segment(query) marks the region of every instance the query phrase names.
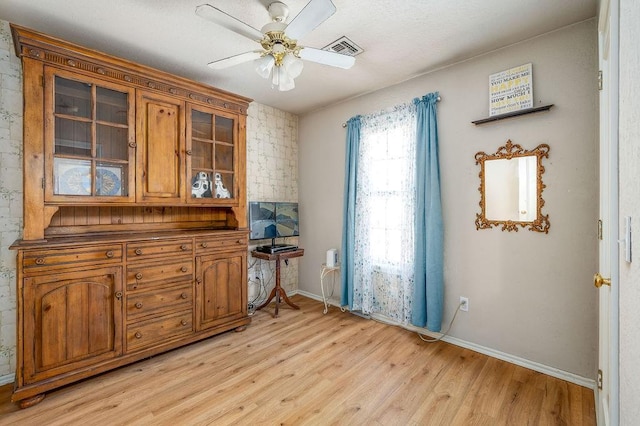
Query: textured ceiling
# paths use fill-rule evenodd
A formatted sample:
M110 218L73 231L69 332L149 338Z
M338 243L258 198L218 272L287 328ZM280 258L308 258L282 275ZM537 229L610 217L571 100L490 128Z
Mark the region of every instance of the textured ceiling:
M258 76L249 62L219 72L206 67L208 62L256 49L257 44L195 15L195 6L206 2L259 29L270 20L266 7L272 0L0 0L0 18L69 41L233 92L285 111L301 114L350 98L398 83L426 72L596 16L596 0L400 0L396 2L377 0L333 0L338 12L298 43L304 46L321 48L345 35L365 50L350 70L337 69L306 61L302 74L295 80L296 88L288 92L273 90L269 81ZM284 0L290 9L290 20L306 5L307 0Z

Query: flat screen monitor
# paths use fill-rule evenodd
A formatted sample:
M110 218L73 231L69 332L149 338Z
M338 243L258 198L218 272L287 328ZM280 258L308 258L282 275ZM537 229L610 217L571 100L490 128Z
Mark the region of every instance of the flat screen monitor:
M254 240L267 239L272 239L280 237L284 237L299 236L298 204L287 202L249 202L249 209L250 239Z

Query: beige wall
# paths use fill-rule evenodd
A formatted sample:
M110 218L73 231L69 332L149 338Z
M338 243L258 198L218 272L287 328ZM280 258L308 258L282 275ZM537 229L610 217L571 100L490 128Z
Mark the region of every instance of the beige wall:
M640 414L640 320L640 310L637 306L640 302L640 176L639 172L640 160L640 84L638 78L640 67L640 50L637 43L640 38L640 3L635 0L621 0L620 5L620 96L619 134L620 218L621 225L625 216L631 216L634 235L632 239L632 250L633 256L631 264L624 261L624 253L620 253L620 314L619 318L620 334L620 425L637 424Z
M301 230L300 244L307 250L300 266L300 290L320 295L319 270L327 249L341 246L345 131L341 124L353 116L377 111L433 91L439 91L443 99L438 105L438 118L445 234L445 324L451 317L461 295L469 298L469 312L459 314L450 334L456 338L590 379L595 377L597 350L597 317L596 294L591 283L596 266L597 176L597 92L595 82L597 67L596 22L590 20L425 75L386 89L302 116L299 123ZM550 215L551 228L548 235L521 230L509 233L497 229L476 231L474 217L479 210L478 171L473 158L477 151L493 152L508 139L530 149L543 142L551 146L550 158L545 161L544 212ZM556 104L551 111L475 126L469 122L488 116L488 79L490 74L529 62L533 63L534 105Z

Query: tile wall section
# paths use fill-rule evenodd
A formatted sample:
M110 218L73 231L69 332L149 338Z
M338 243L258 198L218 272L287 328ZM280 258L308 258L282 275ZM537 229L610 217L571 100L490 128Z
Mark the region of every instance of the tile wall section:
M0 20L0 385L13 382L15 369L16 316L15 252L8 249L16 239L21 238L22 222L22 76L20 60L15 54L8 22ZM248 190L247 199L251 201L281 201L298 202L298 121L297 116L263 105L251 103L247 124L247 180ZM260 261L249 257L249 300L257 304L266 297L274 284L276 266L271 262ZM294 259L282 267L281 285L290 293L297 291L298 269L298 260ZM252 246L266 244L271 241L251 241ZM297 244L297 238L289 238L286 243Z
M16 321L16 287L15 282L16 260L15 252L8 249L16 239L21 238L22 222L22 93L22 77L20 59L15 55L8 21L0 21L0 384L11 382L15 371Z
M247 129L247 201L265 201L298 202L298 116L253 102L248 110ZM249 302L258 305L266 298L275 284L275 262L262 261L249 256ZM281 264L281 285L289 294L298 290L298 259L291 259L287 265ZM259 245L271 244L270 240L250 241L250 251ZM298 244L297 236L285 239L279 239L277 243Z

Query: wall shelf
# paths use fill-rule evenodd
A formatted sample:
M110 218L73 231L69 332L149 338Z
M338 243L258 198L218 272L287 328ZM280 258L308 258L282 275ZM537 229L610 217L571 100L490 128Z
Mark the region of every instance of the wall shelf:
M478 120L472 121L473 124L478 125L500 120L514 117L529 114L545 111L548 111L555 104L551 104L543 106L532 108L511 112L490 117Z

